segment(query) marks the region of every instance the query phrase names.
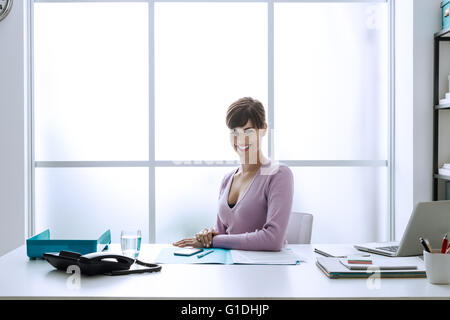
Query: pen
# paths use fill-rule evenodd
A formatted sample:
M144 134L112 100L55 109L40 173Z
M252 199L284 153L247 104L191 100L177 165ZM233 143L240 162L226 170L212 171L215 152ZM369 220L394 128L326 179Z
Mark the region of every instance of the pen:
M446 253L447 249L448 241L447 236L447 232L444 236L441 249L441 253L444 253L442 254Z
M214 250L211 250L207 251L197 255L197 258L201 258L213 252L214 252Z
M432 247L428 239L423 240L425 241L429 249L429 252L432 253Z
M423 247L424 247L425 251L430 252L431 254L431 252L427 244L423 238L421 237L419 237L419 240Z

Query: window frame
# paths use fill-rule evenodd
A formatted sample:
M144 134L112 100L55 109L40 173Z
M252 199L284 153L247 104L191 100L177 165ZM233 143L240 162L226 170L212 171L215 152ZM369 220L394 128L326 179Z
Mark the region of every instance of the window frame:
M348 2L371 3L387 3L388 17L388 79L387 160L289 160L275 159L292 167L387 167L388 183L386 190L388 199L387 208L388 233L384 237L389 241L394 241L395 235L395 94L395 67L394 63L395 51L395 23L394 0L28 0L27 49L28 53L27 76L28 91L30 95L27 101L27 152L28 182L27 186L28 198L28 238L35 234L35 168L40 168L121 167L145 167L149 169L149 242L154 244L156 237L155 182L155 172L157 167L235 167L240 165L239 161L226 161L222 160L212 161L177 161L155 160L155 92L154 79L155 73L154 58L154 14L156 2L258 2L267 3L268 35L268 81L267 85L268 91L267 115L268 125L268 158L275 160L273 148L274 144L274 3L289 2L293 3L312 2L329 2L344 3ZM34 42L34 4L44 2L52 3L61 2L148 2L149 71L149 161L36 161L34 155L34 56L33 52Z

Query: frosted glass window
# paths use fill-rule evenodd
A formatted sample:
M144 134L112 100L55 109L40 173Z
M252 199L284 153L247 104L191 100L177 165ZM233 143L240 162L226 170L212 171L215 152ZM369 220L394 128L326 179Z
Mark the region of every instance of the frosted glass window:
M39 161L73 160L147 160L149 140L148 119L148 3L34 3L34 71L35 135L35 159Z
M258 99L267 108L267 3L167 3L155 2L155 128L156 132L155 151L157 160L234 160L238 158L229 144L228 128L225 123L226 111L229 105L241 97L249 96ZM267 140L264 146L267 150Z
M378 241L387 241L388 215L388 201L386 189L388 176L386 167L371 168L367 167L305 167L299 168L291 167L294 177L294 198L292 211L310 213L314 215L313 228L311 243L348 243Z
M112 237L112 242L120 243L120 233L122 229L141 229L143 241L148 242L149 238L148 193L148 168L35 168L36 186L35 204L36 212L36 234L50 227L51 236L62 238L74 237L84 239L100 236L106 229L111 229Z
M276 157L287 160L314 160L327 159L348 160L387 159L388 63L387 3L321 3L274 3L274 83L275 129L274 136Z
M386 160L388 156L388 3L330 2L274 2L274 79L269 79L269 51L268 4L255 2L154 2L154 37L149 37L149 11L147 2L34 2L33 56L35 161L35 232L50 228L53 237L92 238L111 228L114 243L118 243L121 229L141 229L144 243L154 236L157 243L169 243L192 236L203 228L215 226L220 184L225 174L236 168L230 167L160 167L158 162L148 162L149 168L110 167L52 168L38 165L40 161L114 161L149 160L149 146L155 147L155 160L183 161L239 160L230 142L225 120L227 107L239 98L252 96L264 104L268 121L268 98L269 80L274 83L274 158L282 160ZM295 178L293 211L309 212L314 215L312 243L348 243L388 240L388 167L298 167L290 166ZM149 170L155 169L155 203L149 203ZM149 110L154 111L155 135L150 137ZM154 49L154 75L149 68L149 48ZM269 158L267 134L262 143L262 151ZM149 101L149 85L154 85L154 104Z
M180 239L195 236L193 235L206 227L214 227L218 211L218 201L221 183L225 175L236 168L228 167L204 168L195 167L193 168L156 168L156 243L172 243Z

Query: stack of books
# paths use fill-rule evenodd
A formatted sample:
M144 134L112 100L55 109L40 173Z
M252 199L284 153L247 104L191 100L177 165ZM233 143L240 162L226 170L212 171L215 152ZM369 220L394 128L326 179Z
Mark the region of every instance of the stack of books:
M316 257L316 265L326 276L332 279L347 278L368 278L375 275L381 278L426 278L426 272L423 260L418 257L392 257L372 256L371 259L361 260L355 261L354 259L344 258L322 257Z
M386 257L378 255L373 255L361 252L349 246L335 245L330 245L315 245L314 251L323 256L316 256L316 266L328 277L332 279L347 278L368 278L375 275L381 278L422 278L426 277L426 272L424 262L421 258L416 256L408 257Z

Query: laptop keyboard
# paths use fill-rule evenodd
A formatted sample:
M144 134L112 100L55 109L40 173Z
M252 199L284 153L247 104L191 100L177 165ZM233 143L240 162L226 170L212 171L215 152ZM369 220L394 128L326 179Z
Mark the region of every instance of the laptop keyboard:
M379 249L387 251L394 252L394 253L397 252L397 251L399 247L400 246L387 246L385 247L378 247L375 249Z

